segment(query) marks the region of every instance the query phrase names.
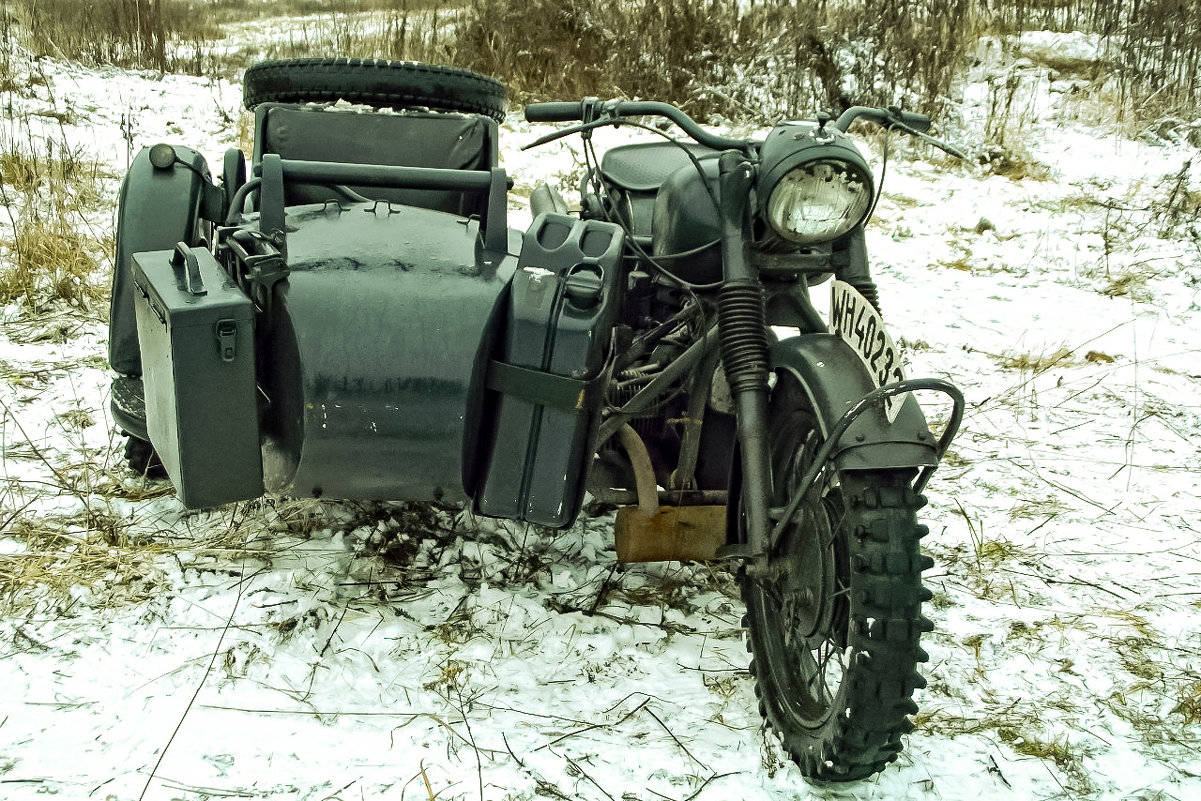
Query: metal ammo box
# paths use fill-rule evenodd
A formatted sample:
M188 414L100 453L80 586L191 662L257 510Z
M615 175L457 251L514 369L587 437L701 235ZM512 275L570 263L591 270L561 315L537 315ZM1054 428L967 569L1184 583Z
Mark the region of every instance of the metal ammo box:
M229 278L209 252L201 248L192 249L181 243L172 251L152 251L134 255L135 314L141 347L148 433L185 507L198 508L258 497L263 493L251 301Z
M525 235L517 271L513 277L498 347L488 369L487 389L499 394L495 405L493 434L487 468L475 498L478 512L555 527L569 526L580 510L601 407L606 365L610 352L610 331L618 313L621 294L623 231L616 225L547 213L537 218Z

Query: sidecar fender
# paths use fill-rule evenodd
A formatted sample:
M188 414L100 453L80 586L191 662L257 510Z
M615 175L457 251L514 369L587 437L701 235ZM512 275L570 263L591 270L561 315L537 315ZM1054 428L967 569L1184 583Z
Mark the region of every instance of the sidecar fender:
M828 334L807 334L778 341L771 350L773 370L791 373L805 390L817 415L822 432L826 436L848 410L875 388L866 367L852 348L836 336ZM881 407L869 408L854 421L841 438L832 455L836 466L841 470L923 467L937 464L936 439L930 431L919 403L910 395L904 401L895 421L890 423Z
M201 154L187 147L174 146L177 162L164 169L154 167L149 159L150 148L144 148L136 157L123 181L119 195L116 240L116 252L111 295L109 349L109 364L118 373L137 376L142 374L141 356L135 316L132 274L133 253L171 249L180 241L195 246L203 237L203 221L209 177L207 163Z

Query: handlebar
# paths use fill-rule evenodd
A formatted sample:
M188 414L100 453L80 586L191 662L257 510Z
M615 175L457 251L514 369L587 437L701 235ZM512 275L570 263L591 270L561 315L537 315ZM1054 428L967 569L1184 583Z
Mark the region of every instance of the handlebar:
M530 122L577 122L581 124L550 134L525 147L534 147L574 133L609 124L618 124L621 117L657 116L667 118L698 143L716 150L738 150L747 152L755 140L727 138L711 133L676 106L664 102L612 100L603 102L594 97L578 102L553 101L528 104L525 110L525 119ZM889 129L896 129L917 137L957 157L967 159L966 155L954 147L926 134L932 124L930 116L893 107L886 108L855 106L843 112L831 125L845 134L855 120L863 119ZM828 120L828 115L818 115Z
M581 122L586 126L606 124L610 120L623 117L656 116L663 117L674 123L689 136L699 143L716 150L747 150L751 140L724 137L711 133L702 127L682 110L668 103L656 101L630 101L620 100L600 101L595 98L587 98L580 102L566 102L558 101L533 103L526 106L525 119L530 122Z
M899 111L898 116L902 123L922 133L927 133L932 124L932 119L927 115L914 112Z
M854 106L843 112L833 125L845 133L853 122L862 119L873 122L885 128L895 127L921 134L929 130L932 123L930 117L920 113L904 111L894 107L885 108Z
M534 103L527 105L525 109L525 119L530 122L558 122L581 121L583 117L583 102L568 102L556 101Z
M889 130L898 130L915 137L959 159L967 161L968 155L953 145L931 136L927 132L932 124L929 116L920 113L903 111L896 107L883 108L856 106L846 110L832 125L845 133L856 120L863 119L873 122Z

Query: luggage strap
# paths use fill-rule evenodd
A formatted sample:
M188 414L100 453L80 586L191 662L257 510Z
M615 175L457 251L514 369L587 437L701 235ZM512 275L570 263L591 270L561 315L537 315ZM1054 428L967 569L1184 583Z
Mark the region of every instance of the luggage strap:
M534 404L569 410L583 410L599 408L608 371L603 370L596 376L590 379L580 379L552 374L536 369L490 360L485 383L487 388Z

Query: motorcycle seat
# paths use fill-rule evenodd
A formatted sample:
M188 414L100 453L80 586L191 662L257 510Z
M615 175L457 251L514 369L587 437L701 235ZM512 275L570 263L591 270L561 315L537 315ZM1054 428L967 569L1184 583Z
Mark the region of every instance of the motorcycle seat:
M676 143L663 141L631 144L610 149L602 157L600 171L606 181L630 192L641 193L654 193L670 175L678 169L692 165L689 154L698 159L717 155L719 151L694 143Z
M695 169L690 156L700 159L716 157L720 152L696 143L678 143L664 141L629 144L608 150L601 159L600 172L605 183L612 189L617 189L616 210L638 242L645 245L650 244L652 233L652 221L656 194L661 185L673 174L682 168Z

